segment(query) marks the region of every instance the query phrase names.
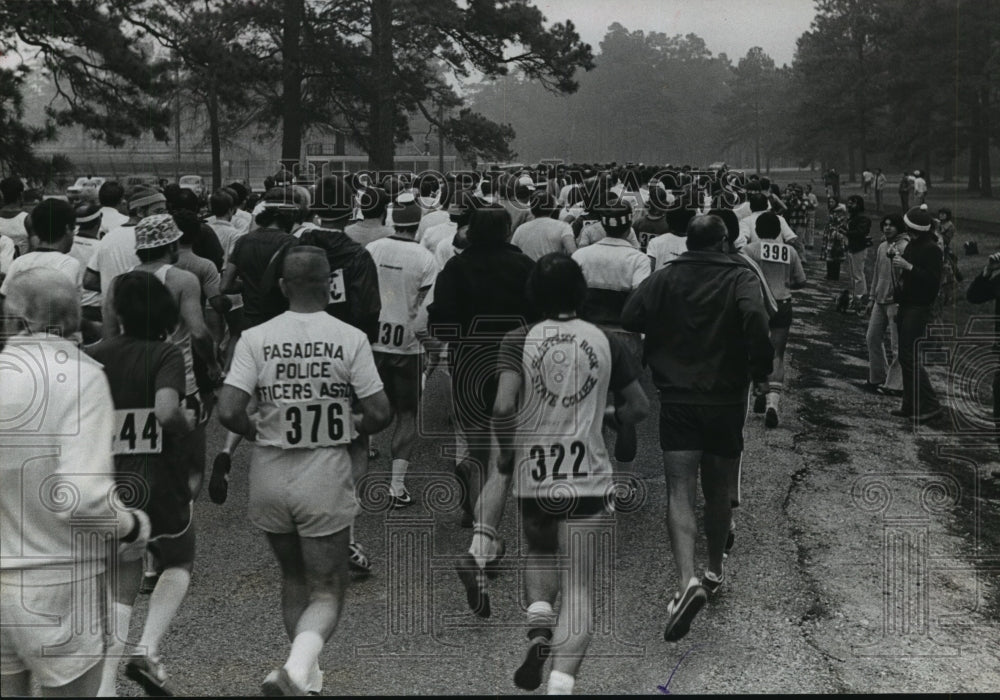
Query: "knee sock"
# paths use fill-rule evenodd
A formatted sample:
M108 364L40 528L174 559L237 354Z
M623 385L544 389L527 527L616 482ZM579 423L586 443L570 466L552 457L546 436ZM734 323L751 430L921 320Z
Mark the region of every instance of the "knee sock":
M311 674L315 665L318 669L317 663L319 654L322 650L324 642L323 638L317 632L309 630L300 633L295 636L289 656L284 666L291 680L300 688L306 688L309 684Z
M496 557L496 540L497 534L494 528L484 523L474 523L473 537L469 552L475 559L478 566L482 568L485 567L486 563Z
M767 405L768 408L773 408L777 411L779 411L780 398L783 388L782 383L778 382L769 384L769 390L766 397Z
M391 491L393 495L400 496L405 490L405 478L409 464L409 460L397 459L392 459Z
M106 653L105 658L101 684L97 694L98 697L116 697L116 682L120 660L124 653L126 642L128 638L131 617L133 608L131 606L120 603L114 603L114 636Z
M540 638L547 641L551 640L552 634L552 629L557 622L556 617L551 604L547 601L537 601L530 604L527 610L529 629L527 634L530 642Z
M552 695L568 695L572 693L575 682L575 678L572 676L563 672L554 670L550 673L547 694Z
M187 592L190 580L190 572L180 567L173 567L165 570L162 574L150 598L150 604L140 645L146 647L146 653L150 656L157 656L159 644L166 632Z

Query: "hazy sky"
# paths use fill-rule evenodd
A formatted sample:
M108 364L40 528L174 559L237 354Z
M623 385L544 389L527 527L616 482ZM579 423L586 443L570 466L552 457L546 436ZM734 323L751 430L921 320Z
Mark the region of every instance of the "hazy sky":
M608 26L616 21L631 30L658 31L669 35L695 33L705 40L707 47L714 54L725 52L735 64L752 46L761 46L779 66L793 61L796 39L808 29L815 13L813 0L534 0L535 4L550 21L572 20L584 41L592 45L596 53Z

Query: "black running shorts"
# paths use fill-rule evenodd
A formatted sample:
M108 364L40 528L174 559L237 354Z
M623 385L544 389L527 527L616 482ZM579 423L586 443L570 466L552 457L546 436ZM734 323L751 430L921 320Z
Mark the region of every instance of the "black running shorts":
M793 319L792 298L777 301L777 312L769 319L769 328L773 329L790 328Z
M407 411L416 412L420 404L422 375L421 354L403 354L387 353L374 351L374 358L377 370L383 383L385 392L393 409L397 411Z
M704 405L661 403L659 428L660 446L663 451L701 451L725 458L738 458L743 451L743 437L742 433L746 415L746 406L742 404L724 405Z
M558 549L558 523L564 520L602 516L611 517L613 510L613 496L604 497L600 496L586 496L556 500L552 499L520 498L519 503L522 519L522 524L526 541L533 550L544 553L556 553Z

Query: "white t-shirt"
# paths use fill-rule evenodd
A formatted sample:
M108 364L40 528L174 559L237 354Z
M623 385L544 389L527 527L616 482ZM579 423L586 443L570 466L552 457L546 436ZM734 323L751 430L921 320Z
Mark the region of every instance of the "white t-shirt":
M98 246L99 240L76 235L74 238L74 242L69 254L79 262L81 270L85 270ZM81 305L87 307L91 306L100 307L102 302L102 298L101 293L85 289L81 289Z
M927 187L926 180L922 177L915 177L913 181L913 188L915 194L921 194L926 193Z
M457 231L457 224L448 220L425 229L423 236L419 239L419 243L432 254L436 252L437 248L441 241L452 239Z
M653 259L653 271L659 270L671 261L687 251L687 238L678 236L670 232L654 237L647 246L647 255Z
M514 233L510 243L521 249L524 254L536 261L548 253L559 252L569 253L570 249L569 244L575 244L575 239L571 225L565 222L550 218L539 218L521 224Z
M353 397L369 398L383 389L366 335L361 331L335 318L324 311L309 313L287 311L264 323L244 331L236 347L226 383L255 397L258 403L257 426L257 444L289 450L340 447L332 451L331 460L339 467L350 468L350 459L346 447L357 435L353 424L351 406Z
M254 217L255 216L245 210L239 209L232 216L231 221L235 228L239 231L241 235L249 232L252 226Z
M28 236L25 224L28 215L27 212L20 212L10 218L0 215L0 235L6 236L13 241L19 252L22 254L28 251Z
M129 218L127 215L123 214L113 207L101 206L101 216L100 235L102 237L114 229L126 224Z
M419 243L426 231L435 226L450 222L450 214L445 210L435 209L433 210L425 210L419 223L416 235L416 239Z
M421 290L429 291L434 283L438 270L433 255L415 241L392 236L374 241L366 246L377 267L381 304L378 335L372 349L381 352L395 354L420 354L423 348L416 337L417 321L421 304L420 295Z
M8 236L0 235L0 275L6 274L14 258L16 247L13 241Z
M606 232L599 220L590 220L583 223L578 240L578 247L581 248L594 244L607 237ZM638 240L635 234L634 230L630 229L628 235L623 239L637 249L640 248Z
M756 221L764 211L750 213L748 217L741 219L739 223L740 227L740 233L735 243L735 248L738 250L750 243L760 240L755 229ZM790 243L798 238L783 216L778 215L778 217L781 229L780 238L783 243Z
M77 259L69 255L56 251L31 251L14 259L0 288L0 294L7 296L10 282L19 274L25 271L36 268L43 268L56 270L65 275L78 289L82 289L82 273L83 269Z
M217 236L224 253L224 263L228 261L236 242L244 233L230 221L225 221L212 217L205 222L213 229Z
M140 261L135 253L135 226L121 226L111 231L99 241L95 251L87 267L100 275L102 296L106 296L113 279L139 265Z
M502 342L498 367L501 373L514 372L520 379L515 448L515 491L519 497L535 498L568 495L606 497L613 489L613 470L602 434L603 417L609 388L620 391L641 375L637 359L597 326L579 319L549 320L508 333Z

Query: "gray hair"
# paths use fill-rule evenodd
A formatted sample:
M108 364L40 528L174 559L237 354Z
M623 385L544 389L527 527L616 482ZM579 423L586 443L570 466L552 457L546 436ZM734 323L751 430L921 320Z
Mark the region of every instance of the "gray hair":
M33 268L17 274L10 282L5 302L5 312L7 316L19 319L28 331L33 333L48 332L67 337L77 332L80 324L80 297L78 288L62 273L47 268Z

